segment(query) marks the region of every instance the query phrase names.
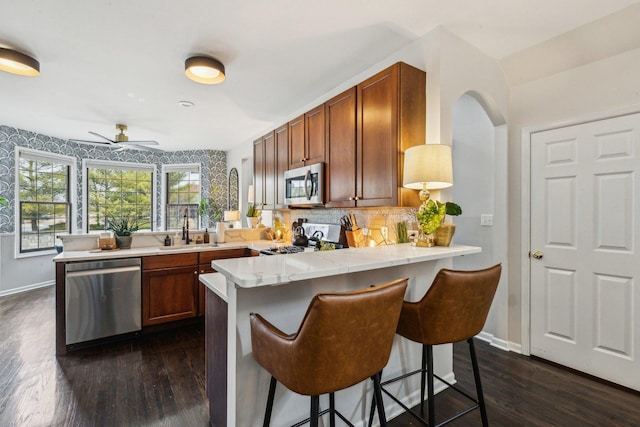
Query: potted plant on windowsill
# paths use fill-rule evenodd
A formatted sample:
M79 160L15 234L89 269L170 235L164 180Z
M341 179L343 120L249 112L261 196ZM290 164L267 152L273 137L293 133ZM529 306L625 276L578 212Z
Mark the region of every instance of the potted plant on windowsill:
M107 228L114 232L118 248L123 249L130 249L134 232L138 231L139 227L137 220L135 218L131 218L127 215L117 217L113 217L108 220Z

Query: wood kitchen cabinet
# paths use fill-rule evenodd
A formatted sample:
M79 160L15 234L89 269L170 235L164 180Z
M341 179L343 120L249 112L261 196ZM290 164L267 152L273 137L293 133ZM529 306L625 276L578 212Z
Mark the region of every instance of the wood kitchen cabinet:
M325 103L326 119L326 206L344 208L355 207L390 206L417 207L420 203L415 191L402 189L402 177L403 153L408 147L425 143L426 133L425 123L426 119L426 73L403 63L397 63Z
M254 142L254 203L258 209L273 209L275 206L276 155L275 148L275 132L272 131Z
M325 116L324 103L301 116L289 122L289 131L290 135L289 144L289 168L291 169L325 161Z
M215 259L219 259L236 258L252 256L252 251L247 248L238 248L234 249L229 249L200 252L199 257L198 273L200 274L213 273L217 271L211 266L211 261ZM205 315L205 285L199 282L198 293L198 315Z
M194 317L198 315L198 253L190 253L186 254L171 254L142 257L142 317L143 327Z
M284 124L274 131L275 138L275 168L274 172L275 192L275 208L277 209L286 208L285 199L285 184L284 173L289 167L289 128L288 124Z
M325 181L325 195L327 207L355 207L357 163L356 126L356 88L354 87L325 102L326 150Z

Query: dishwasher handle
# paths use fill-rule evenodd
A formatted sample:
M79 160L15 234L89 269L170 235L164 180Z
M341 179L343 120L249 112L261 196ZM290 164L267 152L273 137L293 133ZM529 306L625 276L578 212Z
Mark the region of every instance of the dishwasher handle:
M131 266L129 267L117 267L113 268L93 269L84 270L71 272L67 272L66 275L67 278L79 277L110 274L128 272L133 272L141 270L139 266Z

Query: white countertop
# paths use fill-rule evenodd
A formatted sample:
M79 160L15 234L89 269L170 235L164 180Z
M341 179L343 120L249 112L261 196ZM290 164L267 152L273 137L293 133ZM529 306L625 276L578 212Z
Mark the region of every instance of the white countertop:
M295 254L215 260L212 263L213 268L240 287L248 288L269 285L278 285L296 281L376 269L428 261L481 252L481 247L454 245L447 247L434 247L428 248L411 246L409 243L385 246L360 248L352 248L329 251L308 252ZM207 285L207 274L199 276L201 281Z
M216 246L205 244L201 244L179 245L167 247L149 246L151 247L135 247L130 249L116 250L102 250L96 249L92 250L64 251L53 258L53 262L88 261L107 259L137 257L146 256L209 251L239 248L249 248L257 250L264 249L275 245L271 241L263 240L255 241L242 241L216 244Z

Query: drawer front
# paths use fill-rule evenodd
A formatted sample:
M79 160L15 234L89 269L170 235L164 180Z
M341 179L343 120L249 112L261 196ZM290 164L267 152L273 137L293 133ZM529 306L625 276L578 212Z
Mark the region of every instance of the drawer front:
M198 253L193 253L160 255L143 257L142 260L143 270L148 270L166 268L182 267L196 265L198 264Z

